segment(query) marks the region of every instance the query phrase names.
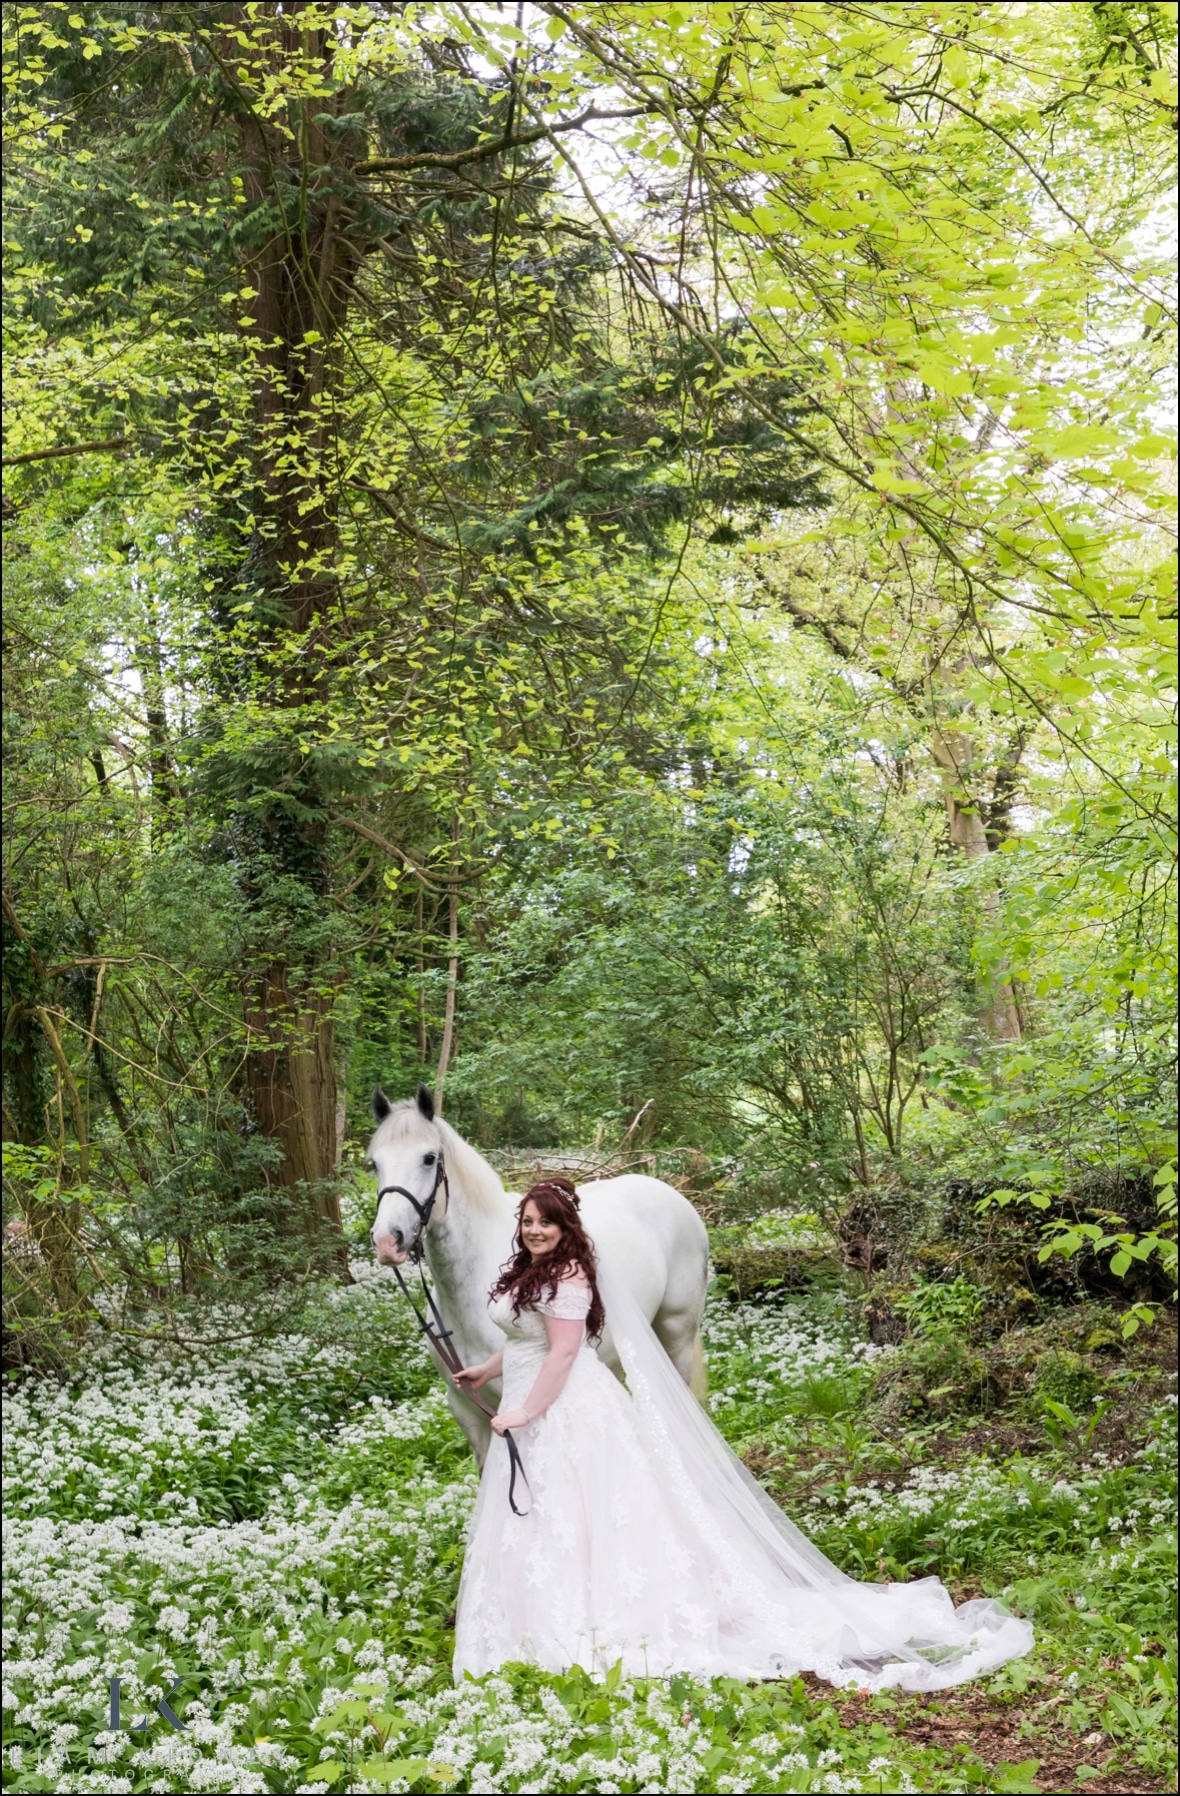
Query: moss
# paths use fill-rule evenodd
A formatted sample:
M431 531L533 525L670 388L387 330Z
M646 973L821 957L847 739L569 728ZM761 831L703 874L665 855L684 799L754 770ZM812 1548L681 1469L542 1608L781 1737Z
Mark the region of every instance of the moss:
M1049 1398L1075 1409L1086 1404L1102 1386L1104 1381L1079 1354L1064 1348L1054 1348L1043 1355L1037 1363L1034 1373L1034 1388L1040 1396Z
M716 1272L730 1280L730 1294L736 1298L745 1299L803 1290L824 1270L835 1271L835 1263L827 1250L772 1246L763 1248L725 1249L714 1251L714 1264Z
M937 1240L918 1246L914 1258L924 1277L936 1279L945 1274L968 1273L969 1254L961 1241Z

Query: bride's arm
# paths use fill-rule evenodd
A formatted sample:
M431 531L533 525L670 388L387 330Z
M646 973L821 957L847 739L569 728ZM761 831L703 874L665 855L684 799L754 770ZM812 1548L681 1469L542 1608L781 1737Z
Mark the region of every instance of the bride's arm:
M486 1360L475 1366L464 1368L453 1375L455 1383L463 1389L464 1383L473 1389L478 1388L490 1380L501 1376L503 1367L503 1350L501 1349Z
M584 1321L559 1318L544 1315L544 1320L549 1343L549 1351L522 1408L499 1415L493 1419L492 1427L500 1435L507 1428L523 1427L543 1413L562 1392L582 1344L585 1328Z

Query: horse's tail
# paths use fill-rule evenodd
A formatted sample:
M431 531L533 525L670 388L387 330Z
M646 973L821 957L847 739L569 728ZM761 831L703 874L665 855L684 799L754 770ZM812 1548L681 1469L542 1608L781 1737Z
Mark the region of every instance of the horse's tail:
M692 1358L692 1369L690 1379L690 1388L693 1394L703 1406L707 1406L707 1366L700 1329L698 1330L693 1343Z

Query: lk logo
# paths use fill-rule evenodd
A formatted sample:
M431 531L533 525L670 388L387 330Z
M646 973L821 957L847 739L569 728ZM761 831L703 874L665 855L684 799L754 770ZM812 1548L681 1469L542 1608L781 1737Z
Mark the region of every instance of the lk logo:
M187 1724L176 1715L168 1700L186 1680L204 1676L203 1671L177 1677L168 1691L156 1704L157 1711L176 1732L186 1728ZM120 1713L121 1677L114 1676L109 1678L110 1702L109 1727L112 1732L121 1730ZM151 1722L128 1729L132 1734L147 1733Z

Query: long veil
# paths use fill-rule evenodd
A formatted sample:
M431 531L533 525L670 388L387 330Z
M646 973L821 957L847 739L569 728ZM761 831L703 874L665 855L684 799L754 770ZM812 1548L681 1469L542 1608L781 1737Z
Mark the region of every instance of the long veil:
M679 1375L609 1256L598 1254L598 1281L608 1328L626 1378L642 1443L683 1523L702 1541L734 1676L783 1675L810 1668L833 1683L930 1691L952 1686L1028 1652L1033 1644L1032 1628L996 1600L978 1599L956 1606L938 1578L893 1585L859 1583L838 1569L783 1513L733 1453Z

